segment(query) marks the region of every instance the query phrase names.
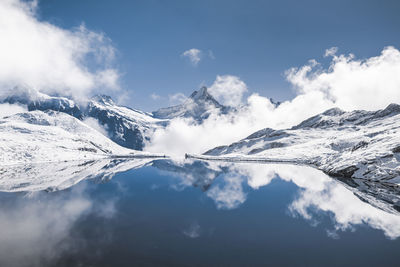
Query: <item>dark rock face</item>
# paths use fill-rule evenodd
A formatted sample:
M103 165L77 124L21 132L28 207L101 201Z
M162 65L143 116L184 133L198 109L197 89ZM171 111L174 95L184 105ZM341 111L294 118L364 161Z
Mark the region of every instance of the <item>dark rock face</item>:
M89 104L86 112L86 116L96 118L101 125L105 126L110 137L113 141L122 146L133 149L138 150L143 150L144 144L144 139L143 135L138 126L127 122L126 119L105 109L101 109L90 103Z
M400 153L400 145L398 146L394 148L393 148L392 152L395 153Z

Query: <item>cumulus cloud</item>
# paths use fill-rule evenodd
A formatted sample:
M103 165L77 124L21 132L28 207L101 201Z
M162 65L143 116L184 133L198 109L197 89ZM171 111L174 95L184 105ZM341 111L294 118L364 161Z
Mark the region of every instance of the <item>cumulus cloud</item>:
M337 107L348 111L358 109L375 110L384 108L391 103L400 103L400 51L393 47L386 47L379 56L363 59L357 59L352 55L336 55L337 49L328 49L326 54L332 57L331 62L326 70L315 60L310 60L305 66L290 69L286 73L287 79L297 91L297 96L291 100L285 101L278 106L273 105L269 98L253 93L242 102L243 95L247 90L246 84L237 77L228 75L218 76L208 91L224 104L237 105L231 113L223 115L217 113L213 114L201 124L189 119L174 118L167 128L156 130L150 143L145 147L150 151L168 153L172 155L181 156L185 153L202 153L216 146L227 145L239 140L258 130L265 128L284 129L298 124L306 119L330 108Z
M115 56L115 51L110 41L104 34L90 31L83 25L70 30L61 28L44 21L39 20L36 13L37 1L5 0L0 2L0 34L1 38L0 47L0 92L20 85L34 88L42 92L52 94L71 95L77 97L82 97L87 95L97 88L119 89L119 72L110 66Z
M328 100L337 107L347 110L361 109L372 110L381 109L393 102L400 103L400 51L393 47L385 47L379 56L363 59L356 59L354 55L336 55L336 49L329 49L325 54L333 57L329 68L325 69L321 69L319 63L311 63L299 68L292 68L287 73L287 80L293 84L300 94L305 95L315 92L319 92L323 94L323 98Z
M230 75L226 75L220 76L218 75L216 79L209 89L209 92L219 101L223 104L231 106L236 106L242 103L243 94L247 91L247 87L245 83L238 77Z
M197 66L201 59L202 52L201 51L201 50L194 48L192 48L182 53L183 58L184 57L187 57L194 66Z

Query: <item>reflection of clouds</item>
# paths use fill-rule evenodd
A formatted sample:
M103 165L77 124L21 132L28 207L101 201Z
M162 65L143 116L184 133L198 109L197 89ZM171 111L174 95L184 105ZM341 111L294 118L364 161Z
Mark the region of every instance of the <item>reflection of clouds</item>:
M194 223L192 223L187 229L183 230L183 234L189 237L190 238L196 238L200 236L200 225L196 222Z
M242 169L242 173L248 173L248 184L254 188L258 188L259 185L267 185L274 176L270 172L274 172L283 180L292 182L302 189L300 195L288 208L295 214L297 214L308 220L313 220L317 211L329 212L333 214L335 223L335 231L329 231L331 237L337 236L336 231L350 229L355 225L360 224L367 224L373 228L382 230L388 238L397 238L400 234L400 216L397 214L393 214L377 208L361 200L342 184L326 175L320 171L309 167L292 165L278 164L258 165L249 167L244 164L235 164L234 169ZM316 211L313 214L312 210Z
M246 200L246 195L243 191L242 183L243 179L238 175L231 174L224 176L224 184L222 187L219 185L213 187L207 192L207 196L211 198L216 202L217 208L228 209L232 209L236 208Z
M79 249L82 244L82 240L77 240L70 237L71 230L77 220L83 216L90 213L94 213L98 216L109 218L115 213L115 200L101 202L101 204L95 203L88 196L85 186L80 185L75 187L70 191L62 192L57 194L53 193L37 192L28 196L23 198L13 195L3 195L2 198L0 213L0 229L7 229L0 234L0 266L42 266L51 262L66 252Z
M214 176L204 175L209 184L213 183L205 194L215 201L217 208L226 209L234 209L246 201L246 194L243 187L243 182L247 183L251 188L256 189L269 184L276 176L285 181L294 183L300 190L299 197L288 207L293 215L298 215L313 222L317 220L317 212L332 213L334 221L334 230L327 230L328 236L338 238L337 231L352 229L355 225L366 224L373 228L382 230L387 237L396 238L400 236L400 216L391 210L390 204L380 200L377 196L367 194L360 190L346 186L342 183L329 177L320 171L310 167L284 164L261 164L218 162L209 162L205 166ZM181 176L189 185L193 180L188 178L188 174ZM213 182L216 172L221 175L220 180ZM362 201L355 193L368 200L369 203ZM207 171L203 170L203 174Z
M359 224L367 224L373 228L382 230L388 238L397 238L400 234L400 215L389 213L374 207L369 204L362 201L342 185L332 181L331 183L327 183L324 191L318 191L310 190L306 188L301 193L298 199L293 202L290 206L290 210L296 214L298 214L306 219L312 219L313 215L312 208L317 208L319 211L330 212L334 215L335 230L343 230L352 229L352 226Z

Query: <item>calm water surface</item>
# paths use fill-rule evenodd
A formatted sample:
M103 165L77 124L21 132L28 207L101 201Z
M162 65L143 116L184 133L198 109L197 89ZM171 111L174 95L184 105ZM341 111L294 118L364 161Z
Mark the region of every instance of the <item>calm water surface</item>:
M335 180L312 168L287 165L240 164L192 161L178 162L164 160L148 161L145 166L117 173L90 176L90 164L84 166L88 179L77 179L72 182L64 181L61 189L45 182L66 174L59 169L47 176L38 169L34 180L31 173L8 190L21 192L0 192L0 266L220 266L293 265L316 266L339 265L398 266L400 243L400 214L394 207L392 202L381 199L361 186ZM2 175L0 182L5 184L13 177ZM45 181L41 186L32 185L38 181ZM33 168L27 168L25 172L31 172Z

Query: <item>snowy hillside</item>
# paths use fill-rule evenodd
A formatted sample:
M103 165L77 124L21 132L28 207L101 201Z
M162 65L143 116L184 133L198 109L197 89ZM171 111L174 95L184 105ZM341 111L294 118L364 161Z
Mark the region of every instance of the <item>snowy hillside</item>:
M96 96L89 100L78 103L70 98L62 97L50 96L39 92L33 89L24 87L16 87L7 94L1 102L9 103L11 104L16 103L26 105L29 111L38 110L44 111L47 110L59 111L73 116L78 119L83 120L87 118L94 118L103 126L112 140L122 146L137 150L142 150L144 145L144 141L149 138L153 130L166 124L165 121L153 118L151 114L125 107L116 105L109 96L101 95Z
M193 156L198 158L209 159L240 160L283 162L312 165L333 176L360 178L400 184L400 105L392 104L385 109L373 112L363 111L344 112L338 109L332 109L311 118L290 129L284 130L263 129L231 145L218 147L206 152L201 156Z
M29 111L39 110L44 111L48 110L59 111L71 115L80 120L91 118L95 119L106 131L111 140L122 146L132 149L139 150L143 150L146 141L149 141L154 131L168 125L171 119L178 117L192 118L198 122L201 122L213 112L227 113L231 108L220 105L207 91L205 87L197 91L193 92L186 102L181 105L161 109L153 113L149 113L118 105L109 96L103 95L98 95L88 100L82 101L78 103L71 99L65 97L51 96L41 93L31 88L23 87L15 87L4 96L0 96L0 103L8 103L12 104L16 103L26 105Z
M230 108L222 105L215 100L213 96L209 94L206 87L202 87L199 91L194 91L191 95L185 102L180 105L164 108L162 108L154 112L153 113L154 117L162 119L170 119L178 117L182 117L186 118L190 117L199 122L209 117L212 112L218 112L224 114L230 111Z
M151 155L146 153L132 150L119 146L97 131L75 118L65 113L53 111L33 111L14 115L0 119L0 159L1 165L8 165L41 162L53 162L73 160L79 160L98 159L119 156L134 156Z

